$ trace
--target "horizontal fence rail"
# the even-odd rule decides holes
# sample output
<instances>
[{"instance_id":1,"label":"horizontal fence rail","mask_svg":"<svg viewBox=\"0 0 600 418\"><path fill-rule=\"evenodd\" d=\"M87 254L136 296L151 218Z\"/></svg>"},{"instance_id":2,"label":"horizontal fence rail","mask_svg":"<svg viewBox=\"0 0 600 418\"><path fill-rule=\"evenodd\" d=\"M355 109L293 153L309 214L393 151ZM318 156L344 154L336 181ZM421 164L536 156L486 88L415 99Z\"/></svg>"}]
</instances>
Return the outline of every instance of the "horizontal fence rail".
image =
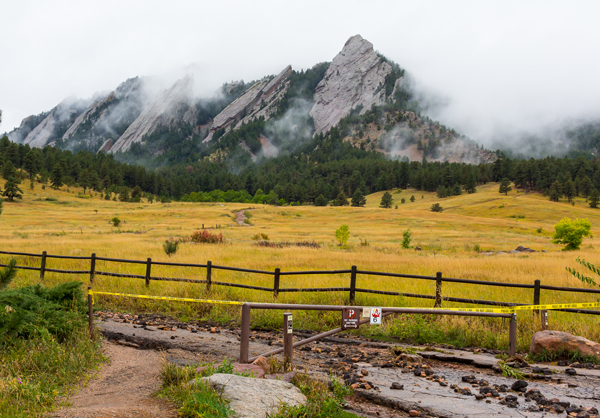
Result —
<instances>
[{"instance_id":1,"label":"horizontal fence rail","mask_svg":"<svg viewBox=\"0 0 600 418\"><path fill-rule=\"evenodd\" d=\"M146 261L95 256L74 256L52 255L44 251L40 254L21 252L0 251L3 255L41 258L40 267L17 265L18 269L40 271L40 279L44 279L46 272L65 274L89 275L91 284L97 276L107 276L121 278L129 278L145 280L145 285L149 286L151 281L167 281L197 284L205 284L208 291L214 285L268 292L272 292L275 299L282 293L337 292L349 292L349 302L354 304L356 293L362 293L435 300L435 307L441 307L443 301L448 302L495 306L518 306L526 304L443 296L442 291L443 282L511 288L533 289L533 305L540 305L541 290L593 294L600 294L600 289L566 287L542 285L540 280L536 280L534 284L493 282L489 281L453 278L445 277L439 272L434 276L360 270L354 265L350 269L297 271L281 271L280 267L272 271L215 265L209 260L205 264L153 261L150 257ZM436 295L427 295L357 287L357 275L436 281ZM350 274L349 286L306 288L289 288L281 287L281 276L318 275L345 275ZM214 270L220 270L273 276L273 286L269 287L212 280ZM152 276L152 266L198 268L206 270L206 279L195 279ZM96 261L143 265L147 266L145 274L128 274L96 270ZM71 270L50 268L46 266L48 259L82 260L90 262L90 270ZM600 311L585 309L557 309L557 311L582 314L600 315ZM8 264L0 264L1 268Z\"/></svg>"}]
</instances>

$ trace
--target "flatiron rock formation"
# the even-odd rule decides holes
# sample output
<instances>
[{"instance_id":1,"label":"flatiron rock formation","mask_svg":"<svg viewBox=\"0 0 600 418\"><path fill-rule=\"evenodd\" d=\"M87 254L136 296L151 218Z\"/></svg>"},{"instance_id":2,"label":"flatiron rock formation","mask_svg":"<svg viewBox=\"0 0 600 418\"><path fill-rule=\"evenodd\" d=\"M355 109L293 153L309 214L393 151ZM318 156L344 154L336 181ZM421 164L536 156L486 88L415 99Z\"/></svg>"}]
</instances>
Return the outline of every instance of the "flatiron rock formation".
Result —
<instances>
[{"instance_id":1,"label":"flatiron rock formation","mask_svg":"<svg viewBox=\"0 0 600 418\"><path fill-rule=\"evenodd\" d=\"M379 56L375 52L371 43L359 35L355 35L348 40L339 54L334 58L323 79L317 86L314 98L315 103L309 114L314 118L316 134L326 132L331 128L339 123L341 119L350 113L353 108L362 105L361 115L369 110L373 104L380 105L385 101L385 90L382 88L385 82L385 77L392 71L392 67Z\"/></svg>"},{"instance_id":2,"label":"flatiron rock formation","mask_svg":"<svg viewBox=\"0 0 600 418\"><path fill-rule=\"evenodd\" d=\"M273 78L266 77L252 86L245 93L230 104L214 118L210 132L203 142L208 142L212 139L215 132L220 129L224 129L228 131L239 128L243 123L247 123L262 116L267 121L277 109L277 104L284 94L288 86L287 80L292 72L292 68L288 65L283 71Z\"/></svg>"},{"instance_id":3,"label":"flatiron rock formation","mask_svg":"<svg viewBox=\"0 0 600 418\"><path fill-rule=\"evenodd\" d=\"M103 144L101 149L113 153L121 151L126 152L130 148L132 144L141 142L144 136L153 133L160 124L168 124L175 119L182 117L185 119L191 117L185 113L194 110L189 106L192 102L192 97L193 77L189 75L178 81L155 100L149 104L113 145ZM181 116L181 110L185 112Z\"/></svg>"}]
</instances>

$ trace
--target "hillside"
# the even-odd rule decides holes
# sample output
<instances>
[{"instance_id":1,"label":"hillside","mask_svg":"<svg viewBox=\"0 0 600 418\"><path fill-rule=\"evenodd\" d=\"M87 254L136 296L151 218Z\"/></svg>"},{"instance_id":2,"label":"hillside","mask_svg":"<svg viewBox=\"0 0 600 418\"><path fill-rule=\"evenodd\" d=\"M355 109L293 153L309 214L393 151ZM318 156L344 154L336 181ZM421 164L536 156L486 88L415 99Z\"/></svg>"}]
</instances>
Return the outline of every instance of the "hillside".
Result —
<instances>
[{"instance_id":1,"label":"hillside","mask_svg":"<svg viewBox=\"0 0 600 418\"><path fill-rule=\"evenodd\" d=\"M8 134L9 140L39 148L52 146L73 151L107 152L115 154L119 160L154 167L206 160L223 160L239 169L262 160L296 152L318 135L325 135L338 126L345 141L358 148L379 152L392 159L423 160L477 163L494 161L495 154L481 149L471 140L427 117L426 111L415 98L410 76L398 65L376 52L370 42L357 35L350 38L330 63L320 63L305 71L296 71L287 65L280 73L247 84L242 81L223 85L212 98L198 98L193 95L194 83L203 82L188 74L163 90L155 91L153 77L135 77L124 82L111 92L100 93L88 100L68 99L47 112L26 118L19 127Z\"/></svg>"}]
</instances>

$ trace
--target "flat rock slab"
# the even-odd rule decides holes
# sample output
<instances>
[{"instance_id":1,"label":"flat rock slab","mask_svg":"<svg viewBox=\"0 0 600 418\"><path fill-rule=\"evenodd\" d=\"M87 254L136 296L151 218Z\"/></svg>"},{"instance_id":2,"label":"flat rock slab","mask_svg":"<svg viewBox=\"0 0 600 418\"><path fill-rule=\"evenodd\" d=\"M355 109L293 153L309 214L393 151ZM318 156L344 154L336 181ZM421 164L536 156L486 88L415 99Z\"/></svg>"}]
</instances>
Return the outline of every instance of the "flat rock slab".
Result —
<instances>
[{"instance_id":1,"label":"flat rock slab","mask_svg":"<svg viewBox=\"0 0 600 418\"><path fill-rule=\"evenodd\" d=\"M292 384L278 380L258 379L228 374L216 374L200 379L200 380L209 384L220 393L226 399L230 402L229 407L234 410L239 418L264 418L269 414L273 414L279 409L282 404L287 404L293 406L306 404L307 400L298 388Z\"/></svg>"},{"instance_id":2,"label":"flat rock slab","mask_svg":"<svg viewBox=\"0 0 600 418\"><path fill-rule=\"evenodd\" d=\"M519 408L513 408L500 404L498 399L491 399L489 404L485 400L479 401L472 396L457 393L449 387L455 382L461 388L469 387L474 394L479 392L478 387L461 381L466 372L460 370L436 369L435 373L445 376L449 386L445 387L421 377L417 377L412 373L402 373L402 369L372 367L362 363L360 366L369 372L369 380L379 387L379 392L360 390L360 394L368 399L397 407L406 411L412 409L422 411L430 415L441 417L488 417L492 416L513 417L540 417L547 416L548 412L529 412L524 410L531 406L535 406L535 402L526 402L524 397L518 396ZM598 407L600 403L600 386L568 388L566 384L560 385L529 381L528 389L532 388L539 389L547 399L556 398L577 405L588 407ZM509 388L516 380L500 376L476 375L476 377L485 379L492 385L506 384ZM404 390L394 390L390 388L392 382L397 382L404 385ZM509 392L500 395L514 394Z\"/></svg>"}]
</instances>

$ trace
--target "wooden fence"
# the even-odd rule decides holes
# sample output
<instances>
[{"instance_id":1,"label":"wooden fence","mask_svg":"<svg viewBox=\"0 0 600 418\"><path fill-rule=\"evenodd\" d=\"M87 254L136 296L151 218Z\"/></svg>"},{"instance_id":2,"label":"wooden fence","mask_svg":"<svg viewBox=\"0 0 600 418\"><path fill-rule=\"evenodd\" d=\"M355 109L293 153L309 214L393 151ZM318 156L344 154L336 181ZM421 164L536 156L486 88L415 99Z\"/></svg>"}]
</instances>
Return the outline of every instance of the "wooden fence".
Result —
<instances>
[{"instance_id":1,"label":"wooden fence","mask_svg":"<svg viewBox=\"0 0 600 418\"><path fill-rule=\"evenodd\" d=\"M434 300L434 307L441 307L443 301L483 305L500 306L521 306L527 304L507 302L451 297L443 296L442 289L443 283L458 283L476 285L526 289L533 290L532 305L540 305L541 290L595 294L600 294L600 289L579 288L542 285L540 280L535 280L534 284L506 283L443 277L442 273L438 272L435 276L417 275L359 270L356 266L343 270L286 271L276 268L272 271L250 269L216 265L209 261L205 264L177 263L152 261L151 257L146 260L133 260L99 257L95 253L88 257L84 256L73 256L51 255L44 251L40 254L18 252L0 251L0 254L35 257L40 258L40 267L22 266L16 265L18 269L40 271L40 279L44 278L46 272L66 274L87 274L92 285L96 276L107 276L140 279L145 280L146 287L150 285L151 281L169 281L205 284L208 291L213 286L227 286L268 292L272 292L275 300L280 293L289 292L349 292L349 302L354 304L356 293L365 293L426 299ZM435 281L436 285L435 295L428 295L398 292L361 288L357 287L357 279L358 275L401 278ZM296 275L329 275L332 274L349 274L349 287L293 288L282 287L282 277ZM273 287L256 286L243 284L218 281L213 280L213 270L223 270L273 276ZM152 266L174 266L206 269L206 279L194 279L152 276ZM96 270L96 261L146 265L145 275L137 275L100 271ZM46 264L48 259L86 260L90 262L90 270L69 270L48 268ZM600 315L600 311L580 309L556 309L565 312ZM0 264L2 268L7 264Z\"/></svg>"}]
</instances>

